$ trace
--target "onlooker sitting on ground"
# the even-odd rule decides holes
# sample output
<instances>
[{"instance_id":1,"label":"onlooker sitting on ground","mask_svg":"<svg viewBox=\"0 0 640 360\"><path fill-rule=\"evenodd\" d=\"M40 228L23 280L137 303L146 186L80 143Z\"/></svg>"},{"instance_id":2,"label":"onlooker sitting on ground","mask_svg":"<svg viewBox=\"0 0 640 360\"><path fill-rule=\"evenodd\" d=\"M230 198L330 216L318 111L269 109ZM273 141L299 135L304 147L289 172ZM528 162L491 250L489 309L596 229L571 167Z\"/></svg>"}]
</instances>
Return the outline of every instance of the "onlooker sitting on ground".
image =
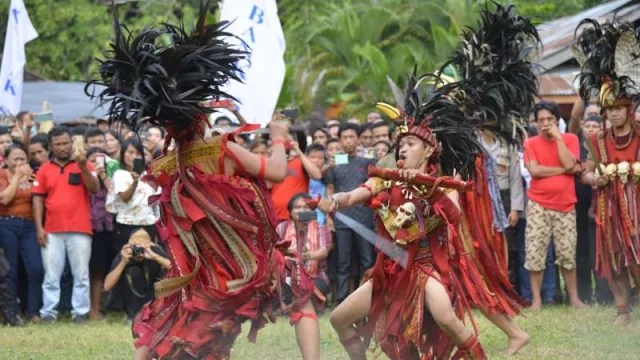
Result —
<instances>
[{"instance_id":1,"label":"onlooker sitting on ground","mask_svg":"<svg viewBox=\"0 0 640 360\"><path fill-rule=\"evenodd\" d=\"M89 194L97 192L99 185L98 180L93 173L93 166L87 162L85 155L81 150L74 155L70 132L65 127L56 127L49 132L49 144L55 160L46 163L39 169L33 189L33 210L38 242L42 248L42 253L45 275L43 286L43 307L40 312L44 323L52 323L56 321L57 315L56 307L60 299L60 279L68 256L74 280L72 304L72 315L75 322L80 324L85 322L90 309L89 282L89 262L91 250L91 234L92 236L90 201Z\"/></svg>"},{"instance_id":2,"label":"onlooker sitting on ground","mask_svg":"<svg viewBox=\"0 0 640 360\"><path fill-rule=\"evenodd\" d=\"M43 265L41 251L37 241L36 230L33 220L32 195L33 172L28 163L26 150L22 146L13 145L6 149L4 156L8 166L8 170L0 170L0 245L10 265L10 269L7 278L15 303L18 296L18 274L20 259L26 271L26 285L27 292L22 297L22 303L26 305L26 315L29 320L39 321L39 309L42 298ZM18 314L17 307L12 310Z\"/></svg>"},{"instance_id":3,"label":"onlooker sitting on ground","mask_svg":"<svg viewBox=\"0 0 640 360\"><path fill-rule=\"evenodd\" d=\"M130 323L144 304L154 299L154 283L162 278L171 267L171 263L168 259L166 252L159 246L154 243L148 233L141 228L133 233L128 241L114 259L111 265L111 269L104 282L104 290L108 292L104 303L105 309L116 310L124 309L127 317L126 322Z\"/></svg>"},{"instance_id":4,"label":"onlooker sitting on ground","mask_svg":"<svg viewBox=\"0 0 640 360\"><path fill-rule=\"evenodd\" d=\"M156 242L157 232L155 225L159 217L158 205L149 205L149 197L160 193L161 189L154 190L149 184L139 181L139 178L145 174L144 150L141 143L136 138L123 142L121 152L120 169L115 172L112 179L113 186L107 198L106 209L116 215L115 236L113 243L114 249L117 252L127 243L132 233L142 227ZM134 168L136 161L143 168Z\"/></svg>"}]
</instances>

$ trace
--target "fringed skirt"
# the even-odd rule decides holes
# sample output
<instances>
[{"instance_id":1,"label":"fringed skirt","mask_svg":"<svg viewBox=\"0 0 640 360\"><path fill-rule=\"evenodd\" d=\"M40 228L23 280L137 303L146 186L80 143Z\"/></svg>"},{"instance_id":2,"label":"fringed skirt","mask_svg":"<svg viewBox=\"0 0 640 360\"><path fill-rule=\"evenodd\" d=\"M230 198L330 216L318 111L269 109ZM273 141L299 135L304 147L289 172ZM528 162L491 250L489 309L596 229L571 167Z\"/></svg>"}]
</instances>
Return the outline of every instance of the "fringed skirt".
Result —
<instances>
[{"instance_id":1,"label":"fringed skirt","mask_svg":"<svg viewBox=\"0 0 640 360\"><path fill-rule=\"evenodd\" d=\"M164 189L159 199L162 219L158 226L160 236L164 241L173 267L163 280L156 284L157 299L144 306L135 319L133 329L137 347L150 346L153 356L162 359L203 359L208 360L227 359L244 321L249 320L251 324L248 336L250 341L255 341L259 329L274 318L272 314L273 307L282 304L277 292L285 281L285 260L276 247L279 240L275 231L275 214L265 187L248 178L203 173L194 166L191 170L192 176L160 176L155 180ZM298 279L293 288L295 301L287 309L293 310L313 293L313 283L303 271L295 275Z\"/></svg>"},{"instance_id":2,"label":"fringed skirt","mask_svg":"<svg viewBox=\"0 0 640 360\"><path fill-rule=\"evenodd\" d=\"M622 276L629 277L635 284L636 288L640 287L640 183L634 183L630 181L623 185L617 177L611 185L597 192L594 209L597 227L596 240L596 270L600 276L605 277L612 284L614 277Z\"/></svg>"},{"instance_id":3,"label":"fringed skirt","mask_svg":"<svg viewBox=\"0 0 640 360\"><path fill-rule=\"evenodd\" d=\"M469 310L457 295L458 281L453 272L438 272L428 239L413 244L409 250L410 260L408 267L403 269L394 261L379 252L377 261L364 281L371 280L373 288L370 315L361 330L367 344L372 339L388 357L395 360L448 359L455 346L454 342L444 331L440 329L426 307L425 299L427 282L431 277L443 284L451 300L456 317L463 320L465 312ZM443 257L442 261L448 264L446 244L436 255Z\"/></svg>"}]
</instances>

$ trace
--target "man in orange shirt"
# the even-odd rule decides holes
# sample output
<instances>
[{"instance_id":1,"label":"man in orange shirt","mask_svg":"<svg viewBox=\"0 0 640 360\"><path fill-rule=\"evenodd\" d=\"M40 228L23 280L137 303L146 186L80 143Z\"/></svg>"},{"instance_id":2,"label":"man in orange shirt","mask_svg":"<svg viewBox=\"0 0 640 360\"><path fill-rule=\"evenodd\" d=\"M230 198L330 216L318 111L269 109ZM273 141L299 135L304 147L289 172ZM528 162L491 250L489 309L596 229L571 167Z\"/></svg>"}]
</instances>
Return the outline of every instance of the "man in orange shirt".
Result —
<instances>
[{"instance_id":1,"label":"man in orange shirt","mask_svg":"<svg viewBox=\"0 0 640 360\"><path fill-rule=\"evenodd\" d=\"M531 184L528 191L529 203L527 207L527 224L525 232L526 261L525 268L529 270L532 294L531 310L536 311L542 307L541 289L546 256L551 237L553 237L556 255L556 264L560 265L571 305L578 308L587 307L577 296L576 271L576 250L577 238L575 208L577 200L575 192L574 174L581 169L578 163L579 153L578 138L573 134L560 134L558 126L560 111L555 103L540 102L534 109L535 120L541 134L527 140L524 144L524 162L532 177Z\"/></svg>"}]
</instances>

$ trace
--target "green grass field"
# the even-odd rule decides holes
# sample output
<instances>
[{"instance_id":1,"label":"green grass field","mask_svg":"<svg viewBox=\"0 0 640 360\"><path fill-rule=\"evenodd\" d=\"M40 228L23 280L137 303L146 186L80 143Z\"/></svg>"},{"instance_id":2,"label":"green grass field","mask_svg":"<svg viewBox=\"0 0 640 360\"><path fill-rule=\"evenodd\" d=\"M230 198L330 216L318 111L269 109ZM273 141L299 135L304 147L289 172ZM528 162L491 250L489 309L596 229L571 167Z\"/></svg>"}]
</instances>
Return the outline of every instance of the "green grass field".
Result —
<instances>
[{"instance_id":1,"label":"green grass field","mask_svg":"<svg viewBox=\"0 0 640 360\"><path fill-rule=\"evenodd\" d=\"M516 359L575 359L582 360L599 359L640 360L640 318L636 315L630 327L622 329L611 326L615 316L614 309L596 307L582 311L557 306L544 308L541 313L525 313L517 322L532 335L532 340L522 353L517 355ZM130 329L121 323L121 316L111 315L106 320L91 322L81 326L71 323L69 319L64 319L53 325L30 325L25 328L0 328L0 360L60 360L77 359L88 360L133 359L133 352ZM259 333L257 344L250 344L243 333L233 350L233 359L285 360L299 358L293 329L288 325L288 319L280 318L278 323L267 327ZM481 332L480 340L486 348L489 359L504 359L502 353L507 341L504 335L478 314L476 318ZM326 313L321 320L322 351L323 359L348 359L331 328Z\"/></svg>"}]
</instances>

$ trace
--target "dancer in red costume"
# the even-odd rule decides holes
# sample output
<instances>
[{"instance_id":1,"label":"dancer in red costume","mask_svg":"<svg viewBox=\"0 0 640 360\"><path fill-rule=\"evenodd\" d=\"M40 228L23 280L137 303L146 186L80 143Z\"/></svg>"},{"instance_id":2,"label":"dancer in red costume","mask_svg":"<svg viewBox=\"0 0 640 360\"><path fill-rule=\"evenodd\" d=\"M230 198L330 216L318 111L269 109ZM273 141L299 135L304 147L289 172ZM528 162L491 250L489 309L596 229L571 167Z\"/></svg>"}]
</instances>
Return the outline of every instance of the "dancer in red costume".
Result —
<instances>
[{"instance_id":1,"label":"dancer in red costume","mask_svg":"<svg viewBox=\"0 0 640 360\"><path fill-rule=\"evenodd\" d=\"M214 111L201 105L208 99L231 98L219 89L230 80L239 81L237 64L246 54L228 45L223 39L233 35L223 32L228 23L206 25L208 6L202 5L196 29L190 33L179 27L164 23L161 29L148 28L137 35L124 34L114 9L116 38L106 59L101 64L101 80L89 83L102 85L106 87L97 97L109 107L111 120L121 120L136 130L143 120L167 129L167 145L174 139L177 146L152 163L151 175L143 180L163 189L158 199L162 216L157 226L173 266L166 277L155 285L156 299L144 307L135 319L133 326L137 359L229 359L231 348L245 320L250 320L249 339L255 341L258 330L274 318L271 314L274 304L283 305L294 320L299 345L304 359L319 359L319 330L311 298L315 286L302 267L294 265L302 259L286 259L276 248L286 249L289 244L280 244L275 230L276 216L264 182L281 182L286 174L285 146L289 127L279 122L271 122L272 155L268 158L260 157L235 144L233 133L203 140L208 114ZM293 302L284 306L279 296L288 276L292 277Z\"/></svg>"},{"instance_id":2,"label":"dancer in red costume","mask_svg":"<svg viewBox=\"0 0 640 360\"><path fill-rule=\"evenodd\" d=\"M530 63L524 57L538 42L537 32L528 20L513 14L513 7L496 6L495 11L483 10L480 28L466 35L461 50L444 66L434 81L431 75L410 82L403 110L380 104L379 108L392 118L401 118L407 126L399 126L397 155L402 161L398 174L387 171L374 171L370 180L359 189L320 202L320 208L328 212L358 203L369 203L377 212L379 236L407 249L408 267L402 268L394 258L380 253L368 280L332 313L331 321L352 360L365 358L365 347L360 337L373 338L391 359L448 358L456 345L459 349L453 358L486 358L475 334L468 330L461 321L471 307L477 307L510 338L507 354L515 354L528 342L529 336L510 319L520 311L523 304L508 281L503 239L492 232L493 213L483 155L475 134L475 129L485 129L512 140L522 126L517 119L526 119L537 92L537 82ZM455 167L462 176L477 176L472 191L460 196L456 190L448 192L437 185L461 189L469 186L449 180L424 183L424 174L453 176ZM434 84L423 102L418 86L422 80ZM352 325L366 318L365 324L359 333Z\"/></svg>"},{"instance_id":3,"label":"dancer in red costume","mask_svg":"<svg viewBox=\"0 0 640 360\"><path fill-rule=\"evenodd\" d=\"M577 41L579 48L574 52L583 69L580 75L580 95L586 102L595 91L600 93L599 100L604 114L603 119L611 123L611 129L603 130L584 141L590 152L583 178L584 183L594 186L594 213L597 227L596 238L597 252L596 271L608 280L616 303L618 314L615 324L628 325L630 321L631 303L631 282L635 283L636 289L640 286L640 131L634 118L633 105L638 96L640 81L638 70L640 62L636 54L640 53L640 41L633 25L628 23L612 23L598 24L595 20L585 19L577 26L583 30Z\"/></svg>"}]
</instances>

